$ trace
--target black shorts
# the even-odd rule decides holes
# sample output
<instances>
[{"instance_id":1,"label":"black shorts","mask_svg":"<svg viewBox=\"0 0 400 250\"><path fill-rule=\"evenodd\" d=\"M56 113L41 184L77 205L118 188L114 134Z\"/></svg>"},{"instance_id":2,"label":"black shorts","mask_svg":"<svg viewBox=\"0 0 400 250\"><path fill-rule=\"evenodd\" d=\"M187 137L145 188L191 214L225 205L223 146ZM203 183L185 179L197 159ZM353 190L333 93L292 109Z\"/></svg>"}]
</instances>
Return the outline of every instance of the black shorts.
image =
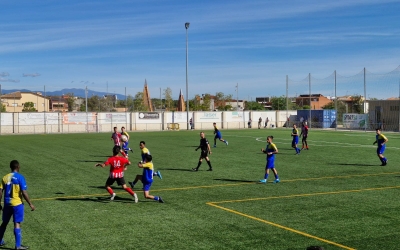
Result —
<instances>
[{"instance_id":1,"label":"black shorts","mask_svg":"<svg viewBox=\"0 0 400 250\"><path fill-rule=\"evenodd\" d=\"M306 135L304 136L303 134L302 140L306 140L308 136Z\"/></svg>"},{"instance_id":2,"label":"black shorts","mask_svg":"<svg viewBox=\"0 0 400 250\"><path fill-rule=\"evenodd\" d=\"M204 158L208 157L208 152L206 149L205 151L203 150L202 149L200 158Z\"/></svg>"},{"instance_id":3,"label":"black shorts","mask_svg":"<svg viewBox=\"0 0 400 250\"><path fill-rule=\"evenodd\" d=\"M111 178L109 177L106 182L106 185L109 186L113 185L115 181L116 181L119 186L122 186L126 184L124 177L120 178Z\"/></svg>"}]
</instances>

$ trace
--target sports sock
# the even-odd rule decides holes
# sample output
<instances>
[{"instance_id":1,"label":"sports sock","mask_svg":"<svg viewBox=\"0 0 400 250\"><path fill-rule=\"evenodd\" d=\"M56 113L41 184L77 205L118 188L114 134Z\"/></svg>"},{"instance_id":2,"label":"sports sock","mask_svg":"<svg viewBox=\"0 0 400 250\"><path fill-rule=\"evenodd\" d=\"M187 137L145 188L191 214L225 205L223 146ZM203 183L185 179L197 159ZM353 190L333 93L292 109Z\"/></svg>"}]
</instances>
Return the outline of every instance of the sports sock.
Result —
<instances>
[{"instance_id":1,"label":"sports sock","mask_svg":"<svg viewBox=\"0 0 400 250\"><path fill-rule=\"evenodd\" d=\"M275 178L275 179L279 179L279 177L276 173Z\"/></svg>"},{"instance_id":2,"label":"sports sock","mask_svg":"<svg viewBox=\"0 0 400 250\"><path fill-rule=\"evenodd\" d=\"M21 237L22 239L21 234L21 228L14 228L15 242L16 249L17 247L18 249L21 245L22 240Z\"/></svg>"},{"instance_id":3,"label":"sports sock","mask_svg":"<svg viewBox=\"0 0 400 250\"><path fill-rule=\"evenodd\" d=\"M108 187L106 188L110 195L114 195L112 194L114 193L111 187Z\"/></svg>"},{"instance_id":4,"label":"sports sock","mask_svg":"<svg viewBox=\"0 0 400 250\"><path fill-rule=\"evenodd\" d=\"M199 161L197 166L197 170L199 168L202 163L202 161Z\"/></svg>"},{"instance_id":5,"label":"sports sock","mask_svg":"<svg viewBox=\"0 0 400 250\"><path fill-rule=\"evenodd\" d=\"M207 161L207 163L210 169L211 167L212 169L211 162L210 161Z\"/></svg>"},{"instance_id":6,"label":"sports sock","mask_svg":"<svg viewBox=\"0 0 400 250\"><path fill-rule=\"evenodd\" d=\"M158 196L154 196L154 200L158 201L159 199L159 197Z\"/></svg>"},{"instance_id":7,"label":"sports sock","mask_svg":"<svg viewBox=\"0 0 400 250\"><path fill-rule=\"evenodd\" d=\"M134 193L131 188L127 187L126 189L125 187L125 191L126 191L133 196L134 194Z\"/></svg>"},{"instance_id":8,"label":"sports sock","mask_svg":"<svg viewBox=\"0 0 400 250\"><path fill-rule=\"evenodd\" d=\"M3 241L4 234L6 229L6 227L0 227L0 237Z\"/></svg>"},{"instance_id":9,"label":"sports sock","mask_svg":"<svg viewBox=\"0 0 400 250\"><path fill-rule=\"evenodd\" d=\"M266 179L267 181L269 174L265 174L264 177L265 181Z\"/></svg>"}]
</instances>

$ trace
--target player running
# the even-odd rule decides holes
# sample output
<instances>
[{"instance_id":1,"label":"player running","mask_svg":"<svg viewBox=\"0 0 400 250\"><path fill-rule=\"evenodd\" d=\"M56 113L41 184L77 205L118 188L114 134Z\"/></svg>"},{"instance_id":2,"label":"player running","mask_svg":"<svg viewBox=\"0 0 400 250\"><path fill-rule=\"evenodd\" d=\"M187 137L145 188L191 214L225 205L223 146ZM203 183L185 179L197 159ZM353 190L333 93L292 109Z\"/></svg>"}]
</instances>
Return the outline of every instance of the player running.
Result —
<instances>
[{"instance_id":1,"label":"player running","mask_svg":"<svg viewBox=\"0 0 400 250\"><path fill-rule=\"evenodd\" d=\"M376 141L372 144L378 144L377 153L378 156L382 164L380 165L382 166L386 166L387 164L387 160L383 155L384 152L386 147L386 143L388 142L388 139L382 134L380 128L376 129Z\"/></svg>"},{"instance_id":2,"label":"player running","mask_svg":"<svg viewBox=\"0 0 400 250\"><path fill-rule=\"evenodd\" d=\"M143 169L143 171L142 175L136 175L136 177L133 183L131 184L135 185L139 180L143 183L143 187L144 197L147 199L151 199L157 201L161 203L164 203L163 199L159 196L153 196L149 194L151 185L152 185L153 181L154 169L152 161L152 157L149 153L145 155L145 160L144 162L140 162L138 163L138 167Z\"/></svg>"},{"instance_id":3,"label":"player running","mask_svg":"<svg viewBox=\"0 0 400 250\"><path fill-rule=\"evenodd\" d=\"M103 163L99 163L95 164L95 168L99 166L103 168L106 166L110 165L110 173L105 185L106 190L108 191L111 196L109 201L113 201L116 195L111 187L111 185L115 182L131 195L133 196L135 203L137 203L138 199L136 193L134 193L132 189L126 186L124 175L124 171L127 170L127 166L131 164L129 160L125 158L118 155L120 151L120 146L114 146L113 151L113 156L109 158Z\"/></svg>"},{"instance_id":4,"label":"player running","mask_svg":"<svg viewBox=\"0 0 400 250\"><path fill-rule=\"evenodd\" d=\"M114 146L113 151L117 146L120 150L119 154L120 153L126 158L128 158L128 156L121 147L121 134L117 131L117 127L113 127L114 131L111 137L111 141L112 139L114 143Z\"/></svg>"},{"instance_id":5,"label":"player running","mask_svg":"<svg viewBox=\"0 0 400 250\"><path fill-rule=\"evenodd\" d=\"M133 150L130 148L129 147L129 141L130 137L128 133L126 132L125 127L121 127L121 136L124 135L127 137L127 140L122 143L122 148L124 151L126 155L128 155L128 151L131 151L133 154Z\"/></svg>"},{"instance_id":6,"label":"player running","mask_svg":"<svg viewBox=\"0 0 400 250\"><path fill-rule=\"evenodd\" d=\"M217 137L220 141L224 142L228 147L228 141L227 141L223 139L222 140L222 136L221 133L217 127L215 122L213 123L214 129L214 135L215 133L214 142L214 146L212 147L216 147L216 141Z\"/></svg>"}]
</instances>

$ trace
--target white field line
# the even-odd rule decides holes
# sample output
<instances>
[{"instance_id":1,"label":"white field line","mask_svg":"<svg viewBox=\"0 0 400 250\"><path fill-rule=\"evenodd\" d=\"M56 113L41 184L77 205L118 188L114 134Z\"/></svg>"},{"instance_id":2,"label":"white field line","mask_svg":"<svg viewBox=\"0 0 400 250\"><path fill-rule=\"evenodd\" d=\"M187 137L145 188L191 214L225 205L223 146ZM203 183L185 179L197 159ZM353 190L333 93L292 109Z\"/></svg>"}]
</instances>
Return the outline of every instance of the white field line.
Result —
<instances>
[{"instance_id":1,"label":"white field line","mask_svg":"<svg viewBox=\"0 0 400 250\"><path fill-rule=\"evenodd\" d=\"M357 144L349 143L335 142L323 141L307 140L308 144L313 146L328 147L334 146L347 147L354 147L371 148L375 148L378 146L374 145ZM259 142L266 143L266 137L261 137L245 136L229 135L229 137L241 137L254 138L254 139ZM274 141L292 141L292 139L284 139L282 138L278 139L274 138ZM396 147L388 147L388 146L385 148L389 149L393 149L400 150L400 148ZM323 143L321 144L313 144L315 143ZM300 139L299 142L300 144ZM309 143L311 142L312 144Z\"/></svg>"}]
</instances>

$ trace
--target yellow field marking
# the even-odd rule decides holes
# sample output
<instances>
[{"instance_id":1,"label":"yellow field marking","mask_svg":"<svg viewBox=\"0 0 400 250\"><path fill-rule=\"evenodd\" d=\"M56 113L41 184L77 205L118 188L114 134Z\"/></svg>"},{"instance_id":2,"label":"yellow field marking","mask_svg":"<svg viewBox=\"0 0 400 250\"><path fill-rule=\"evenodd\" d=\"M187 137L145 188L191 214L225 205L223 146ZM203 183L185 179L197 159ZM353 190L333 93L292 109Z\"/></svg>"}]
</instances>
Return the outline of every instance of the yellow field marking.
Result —
<instances>
[{"instance_id":1,"label":"yellow field marking","mask_svg":"<svg viewBox=\"0 0 400 250\"><path fill-rule=\"evenodd\" d=\"M309 193L305 194L296 194L292 195L278 196L267 197L257 198L242 199L238 200L230 200L213 202L209 202L206 204L216 204L227 203L242 202L253 201L266 200L277 199L286 198L305 197L321 195L337 194L346 193L351 193L367 191L385 190L388 189L396 189L400 188L400 186L388 186L390 187L370 188L351 190L334 191L326 192Z\"/></svg>"},{"instance_id":2,"label":"yellow field marking","mask_svg":"<svg viewBox=\"0 0 400 250\"><path fill-rule=\"evenodd\" d=\"M257 181L253 182L241 182L233 184L221 184L201 186L178 187L174 188L157 189L151 190L154 192L175 191L196 189L207 188L223 187L236 186L247 185L251 184L254 185ZM344 176L332 176L320 177L306 178L302 178L287 180L281 180L281 182L286 182L305 181L320 180L327 179L346 178L357 177L361 177L376 176L385 175L400 174L400 172L391 172L387 173L367 174L352 175ZM71 196L61 196L57 197L41 198L31 199L32 201L55 200L59 199L78 198L86 198L98 196L108 196L108 193L102 193L100 194L87 194ZM126 194L125 190L120 192L116 192L116 194Z\"/></svg>"},{"instance_id":3,"label":"yellow field marking","mask_svg":"<svg viewBox=\"0 0 400 250\"><path fill-rule=\"evenodd\" d=\"M294 229L287 227L265 220L246 214L230 209L211 203L206 203L209 205L235 214L243 216L247 218L251 219L267 224L286 230L297 234L323 242L332 245L348 250L355 250L354 248L348 247L335 242L330 241L310 234Z\"/></svg>"},{"instance_id":4,"label":"yellow field marking","mask_svg":"<svg viewBox=\"0 0 400 250\"><path fill-rule=\"evenodd\" d=\"M235 214L261 222L295 233L299 234L306 237L314 239L339 247L343 249L352 250L356 249L342 245L338 243L327 240L298 230L287 227L265 220L246 214L230 209L217 205L218 204L225 203L242 202L253 201L266 200L288 198L303 197L307 197L321 195L338 194L347 193L351 193L367 191L371 191L392 189L396 189L400 188L400 186L389 186L391 187L369 188L353 190L348 190L325 192L311 193L280 196L267 197L259 198L253 198L237 200L233 200L214 202L207 202L206 204Z\"/></svg>"}]
</instances>

